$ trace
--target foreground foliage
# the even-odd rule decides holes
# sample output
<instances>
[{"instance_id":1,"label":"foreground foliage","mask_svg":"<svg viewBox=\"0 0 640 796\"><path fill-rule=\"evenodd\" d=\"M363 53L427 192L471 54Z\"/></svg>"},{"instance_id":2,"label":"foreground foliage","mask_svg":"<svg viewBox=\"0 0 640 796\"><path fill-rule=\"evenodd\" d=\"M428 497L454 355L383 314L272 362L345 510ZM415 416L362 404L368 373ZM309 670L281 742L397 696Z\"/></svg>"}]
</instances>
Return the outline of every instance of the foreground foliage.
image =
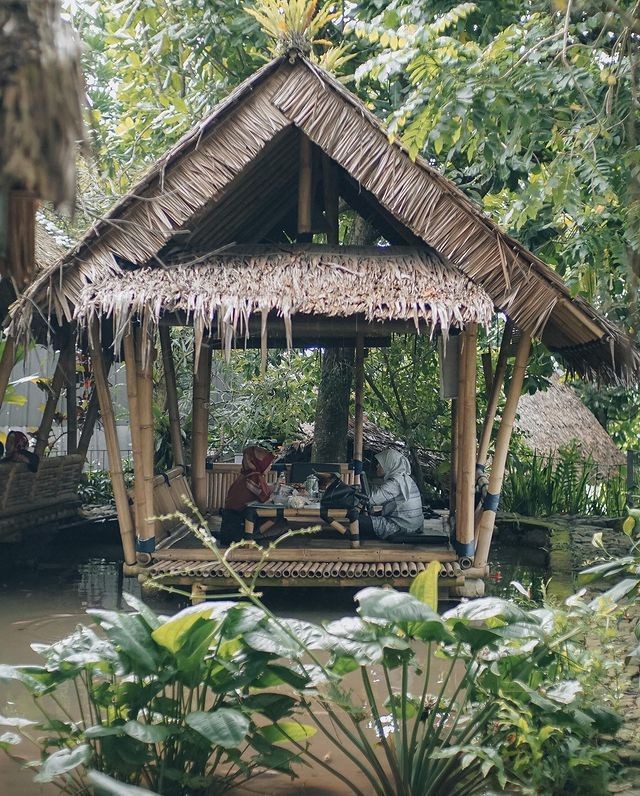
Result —
<instances>
[{"instance_id":1,"label":"foreground foliage","mask_svg":"<svg viewBox=\"0 0 640 796\"><path fill-rule=\"evenodd\" d=\"M293 775L300 764L310 763L327 768L356 794L469 794L483 791L490 779L501 789L510 781L523 792L571 793L588 778L591 793L602 792L613 757L600 736L617 730L617 716L599 704L594 691L583 687L595 663L583 644L586 627L597 618L594 610L575 597L564 609L526 609L500 599L476 600L440 616L423 601L427 588L423 572L409 594L371 587L357 593L358 615L323 624L276 617L241 580L247 602L209 602L183 610L174 617L160 617L135 598L125 598L134 612L90 611L101 632L85 625L55 644L33 646L45 659L44 666L0 667L0 678L26 686L44 719L5 717L0 746L10 753L21 739L30 739L39 751L36 779L74 794L91 793L87 769L95 769L117 780L164 794L220 793L268 768ZM325 737L340 757L334 766L316 755L308 740L315 732ZM343 773L345 755L367 784L363 789Z\"/></svg>"}]
</instances>

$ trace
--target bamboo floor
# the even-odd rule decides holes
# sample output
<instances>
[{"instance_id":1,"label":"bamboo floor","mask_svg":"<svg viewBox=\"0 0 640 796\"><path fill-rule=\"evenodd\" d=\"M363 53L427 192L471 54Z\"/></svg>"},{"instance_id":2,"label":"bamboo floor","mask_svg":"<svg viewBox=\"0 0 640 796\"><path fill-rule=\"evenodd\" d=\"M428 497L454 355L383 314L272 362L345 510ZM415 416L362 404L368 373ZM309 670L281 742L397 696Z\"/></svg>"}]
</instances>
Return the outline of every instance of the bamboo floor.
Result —
<instances>
[{"instance_id":1,"label":"bamboo floor","mask_svg":"<svg viewBox=\"0 0 640 796\"><path fill-rule=\"evenodd\" d=\"M264 540L264 548L237 548L225 554L227 561L236 574L247 580L255 579L256 587L359 587L374 585L388 585L406 587L432 560L441 562L440 585L442 590L463 586L467 578L484 578L485 570L462 569L439 520L433 526L427 529L430 543L412 544L385 542L381 540L363 540L359 548L352 548L348 539L334 538L290 538L282 541L276 548L267 549L270 539ZM205 592L226 589L235 585L225 565L212 550L205 548L193 537L177 533L152 554L149 566L145 567L143 576L161 580L164 584L199 588Z\"/></svg>"}]
</instances>

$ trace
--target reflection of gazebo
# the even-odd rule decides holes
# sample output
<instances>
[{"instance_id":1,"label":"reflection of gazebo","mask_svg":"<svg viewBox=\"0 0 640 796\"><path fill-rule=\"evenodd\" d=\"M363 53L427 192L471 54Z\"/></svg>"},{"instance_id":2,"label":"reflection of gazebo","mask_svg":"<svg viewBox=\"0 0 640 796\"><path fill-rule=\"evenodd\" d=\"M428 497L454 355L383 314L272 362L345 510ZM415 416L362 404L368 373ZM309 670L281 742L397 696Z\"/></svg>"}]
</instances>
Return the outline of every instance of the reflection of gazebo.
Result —
<instances>
[{"instance_id":1,"label":"reflection of gazebo","mask_svg":"<svg viewBox=\"0 0 640 796\"><path fill-rule=\"evenodd\" d=\"M265 583L343 583L403 582L430 560L443 560L454 584L485 573L506 454L532 336L538 336L577 372L607 379L635 378L640 358L622 334L585 303L571 298L560 278L532 254L499 230L475 205L424 161L413 162L398 142L390 143L375 117L337 81L295 52L270 63L234 91L212 114L174 146L65 259L37 280L14 314L10 334L42 333L41 313L55 330L74 321L88 331L127 566L151 557L151 572L173 573L172 579L224 583L204 550L155 549L152 388L151 368L157 331L165 368L175 464L183 464L169 331L171 325L193 325L195 345L191 484L196 504L206 511L208 499L205 463L212 348L249 345L262 347L291 345L356 346L356 461L362 450L362 360L365 346L381 344L394 332L456 333L459 367L454 436L455 546L386 546L373 541L356 550L343 543L312 540L274 554L261 576ZM487 323L495 306L509 317L479 447L476 443L476 325ZM122 476L105 363L122 352L126 361L135 475L134 513L130 510ZM515 352L515 362L495 447L487 503L478 527L473 526L475 464L486 460L507 360ZM389 246L358 248L338 246L338 205L340 198L374 225ZM237 553L244 574L251 574L253 551Z\"/></svg>"}]
</instances>

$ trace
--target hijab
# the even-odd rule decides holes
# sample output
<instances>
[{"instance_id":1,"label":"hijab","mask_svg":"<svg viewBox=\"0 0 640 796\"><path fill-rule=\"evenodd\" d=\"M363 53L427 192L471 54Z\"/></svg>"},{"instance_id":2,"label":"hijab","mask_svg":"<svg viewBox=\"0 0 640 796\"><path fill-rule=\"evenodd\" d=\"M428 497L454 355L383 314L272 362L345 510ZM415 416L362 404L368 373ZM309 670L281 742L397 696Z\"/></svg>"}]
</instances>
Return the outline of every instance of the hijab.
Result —
<instances>
[{"instance_id":1,"label":"hijab","mask_svg":"<svg viewBox=\"0 0 640 796\"><path fill-rule=\"evenodd\" d=\"M384 481L393 480L398 482L402 496L405 500L409 499L410 492L413 481L410 475L411 469L409 461L405 456L395 449L391 448L386 448L374 456L384 471Z\"/></svg>"},{"instance_id":2,"label":"hijab","mask_svg":"<svg viewBox=\"0 0 640 796\"><path fill-rule=\"evenodd\" d=\"M7 436L6 443L6 459L10 460L15 458L23 451L28 450L28 438L23 432L11 430Z\"/></svg>"},{"instance_id":3,"label":"hijab","mask_svg":"<svg viewBox=\"0 0 640 796\"><path fill-rule=\"evenodd\" d=\"M271 464L275 458L274 454L262 447L258 446L251 446L243 449L243 455L241 473L246 476L255 473L263 474Z\"/></svg>"}]
</instances>

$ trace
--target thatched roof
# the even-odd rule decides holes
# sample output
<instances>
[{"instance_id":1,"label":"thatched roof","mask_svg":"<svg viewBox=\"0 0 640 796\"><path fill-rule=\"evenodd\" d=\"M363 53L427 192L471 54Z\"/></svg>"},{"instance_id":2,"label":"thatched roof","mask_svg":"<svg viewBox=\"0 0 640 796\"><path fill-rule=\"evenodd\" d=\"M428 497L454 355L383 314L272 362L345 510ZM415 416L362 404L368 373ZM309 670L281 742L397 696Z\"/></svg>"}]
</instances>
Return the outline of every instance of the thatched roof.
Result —
<instances>
[{"instance_id":1,"label":"thatched roof","mask_svg":"<svg viewBox=\"0 0 640 796\"><path fill-rule=\"evenodd\" d=\"M208 329L217 321L243 336L249 331L249 319L252 314L275 312L284 319L288 340L291 344L291 321L296 315L359 316L370 322L412 319L417 330L424 323L447 330L451 327L463 328L469 321L488 325L493 313L493 303L483 289L473 283L458 270L423 250L407 247L370 247L278 246L255 245L236 247L202 258L194 264L168 263L163 267L147 267L111 273L97 284L84 286L75 314L82 323L93 315L113 318L117 338L134 316L150 313L156 324L163 313L181 313L195 326Z\"/></svg>"},{"instance_id":2,"label":"thatched roof","mask_svg":"<svg viewBox=\"0 0 640 796\"><path fill-rule=\"evenodd\" d=\"M542 454L555 454L562 448L575 444L585 458L590 456L599 466L601 470L622 465L627 461L624 453L618 449L609 435L571 387L554 376L548 389L521 396L518 406L519 416L515 425L524 436L527 446Z\"/></svg>"},{"instance_id":3,"label":"thatched roof","mask_svg":"<svg viewBox=\"0 0 640 796\"><path fill-rule=\"evenodd\" d=\"M80 68L80 48L70 26L60 18L60 0L12 0L0 4L0 190L18 189L33 192L38 198L71 208L75 197L75 164L78 142L83 139L84 133L81 108L84 100L83 82Z\"/></svg>"},{"instance_id":4,"label":"thatched roof","mask_svg":"<svg viewBox=\"0 0 640 796\"><path fill-rule=\"evenodd\" d=\"M271 240L274 233L285 230L297 203L299 137L305 136L336 166L339 194L359 212L372 220L391 245L431 246L441 257L485 289L494 303L522 329L529 329L560 355L570 368L583 375L612 380L636 380L640 365L640 356L623 333L582 300L572 298L559 276L538 258L499 229L472 201L424 160L412 161L400 142L391 142L377 119L333 77L298 54L272 61L240 86L206 118L161 158L126 197L95 225L59 265L36 282L14 319L13 332L24 334L31 325L34 304L64 320L86 312L81 305L113 277L136 267L162 268L164 261L180 251L185 256L215 251L232 244L251 244ZM189 300L197 304L198 294L192 290Z\"/></svg>"}]
</instances>

